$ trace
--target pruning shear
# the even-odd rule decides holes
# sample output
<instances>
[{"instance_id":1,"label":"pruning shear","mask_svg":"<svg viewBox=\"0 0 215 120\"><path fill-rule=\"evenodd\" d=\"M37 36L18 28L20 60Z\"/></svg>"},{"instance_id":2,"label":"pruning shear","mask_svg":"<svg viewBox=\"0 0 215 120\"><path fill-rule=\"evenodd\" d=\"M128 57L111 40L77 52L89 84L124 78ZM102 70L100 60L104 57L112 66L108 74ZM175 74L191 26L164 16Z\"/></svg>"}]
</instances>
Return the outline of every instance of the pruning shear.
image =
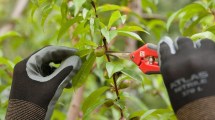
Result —
<instances>
[{"instance_id":1,"label":"pruning shear","mask_svg":"<svg viewBox=\"0 0 215 120\"><path fill-rule=\"evenodd\" d=\"M119 58L132 60L139 68L143 73L148 74L155 74L160 73L160 69L158 61L157 46L153 44L149 43L147 43L138 49L133 52L121 52L107 51L106 54L108 55L115 56Z\"/></svg>"}]
</instances>

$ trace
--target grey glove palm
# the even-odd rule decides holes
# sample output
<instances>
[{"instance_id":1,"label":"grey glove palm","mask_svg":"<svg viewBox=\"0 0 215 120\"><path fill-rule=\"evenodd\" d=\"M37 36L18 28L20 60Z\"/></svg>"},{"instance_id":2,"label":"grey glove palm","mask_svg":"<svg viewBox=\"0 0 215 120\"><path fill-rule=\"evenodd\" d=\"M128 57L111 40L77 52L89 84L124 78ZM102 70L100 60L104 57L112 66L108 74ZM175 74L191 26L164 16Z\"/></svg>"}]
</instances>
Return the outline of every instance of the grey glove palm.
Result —
<instances>
[{"instance_id":1,"label":"grey glove palm","mask_svg":"<svg viewBox=\"0 0 215 120\"><path fill-rule=\"evenodd\" d=\"M49 46L40 50L33 54L29 57L20 62L15 66L14 71L13 80L10 94L9 103L6 119L29 119L46 119L50 119L54 106L59 97L63 90L80 68L81 64L81 59L77 56L75 56L76 50L71 48L56 46ZM60 67L56 69L48 65L52 62L57 63L61 63Z\"/></svg>"}]
</instances>

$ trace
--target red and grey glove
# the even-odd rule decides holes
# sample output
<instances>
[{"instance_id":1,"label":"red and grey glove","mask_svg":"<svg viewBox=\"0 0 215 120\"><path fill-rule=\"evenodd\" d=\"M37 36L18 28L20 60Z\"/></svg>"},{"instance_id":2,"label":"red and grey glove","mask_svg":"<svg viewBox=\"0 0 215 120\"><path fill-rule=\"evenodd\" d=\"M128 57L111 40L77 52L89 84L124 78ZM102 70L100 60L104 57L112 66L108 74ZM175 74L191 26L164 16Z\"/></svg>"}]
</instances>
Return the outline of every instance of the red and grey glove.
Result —
<instances>
[{"instance_id":1,"label":"red and grey glove","mask_svg":"<svg viewBox=\"0 0 215 120\"><path fill-rule=\"evenodd\" d=\"M9 100L9 104L6 116L6 120L45 120L43 119L49 120L53 111L55 104L60 96L63 90L71 80L72 78L77 72L80 68L81 64L81 59L77 56L75 56L76 50L71 48L56 46L48 46L38 51L22 61L17 64L14 69L13 80ZM57 63L61 63L59 68L55 68L51 67L48 65L52 62Z\"/></svg>"},{"instance_id":2,"label":"red and grey glove","mask_svg":"<svg viewBox=\"0 0 215 120\"><path fill-rule=\"evenodd\" d=\"M208 39L201 40L196 42L192 42L189 38L178 38L174 44L170 38L166 37L159 43L158 49L161 69L161 71L164 81L166 87L174 110L180 120L215 120L215 43Z\"/></svg>"}]
</instances>

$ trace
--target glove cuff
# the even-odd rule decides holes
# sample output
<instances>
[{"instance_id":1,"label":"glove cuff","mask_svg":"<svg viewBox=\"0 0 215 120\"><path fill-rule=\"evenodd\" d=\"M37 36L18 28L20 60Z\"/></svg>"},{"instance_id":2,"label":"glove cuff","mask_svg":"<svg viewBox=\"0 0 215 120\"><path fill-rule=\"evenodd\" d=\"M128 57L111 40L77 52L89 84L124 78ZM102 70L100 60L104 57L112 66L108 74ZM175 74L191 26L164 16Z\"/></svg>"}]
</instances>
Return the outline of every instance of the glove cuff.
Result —
<instances>
[{"instance_id":1,"label":"glove cuff","mask_svg":"<svg viewBox=\"0 0 215 120\"><path fill-rule=\"evenodd\" d=\"M46 110L37 105L26 101L15 99L11 99L10 98L8 107L6 117L5 119L8 120L44 120L46 114Z\"/></svg>"},{"instance_id":2,"label":"glove cuff","mask_svg":"<svg viewBox=\"0 0 215 120\"><path fill-rule=\"evenodd\" d=\"M215 104L215 96L209 96L211 97L207 97L196 100L187 104L178 110L176 113L179 120L214 120L215 118L215 110L214 112Z\"/></svg>"}]
</instances>

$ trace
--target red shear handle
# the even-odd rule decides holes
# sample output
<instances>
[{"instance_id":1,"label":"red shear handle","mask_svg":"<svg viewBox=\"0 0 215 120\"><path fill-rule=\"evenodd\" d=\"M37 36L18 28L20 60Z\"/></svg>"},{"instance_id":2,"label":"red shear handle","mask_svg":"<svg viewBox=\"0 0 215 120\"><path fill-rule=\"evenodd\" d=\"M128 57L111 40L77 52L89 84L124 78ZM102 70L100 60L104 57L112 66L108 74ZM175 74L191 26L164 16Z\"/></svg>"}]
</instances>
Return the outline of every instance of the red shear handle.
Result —
<instances>
[{"instance_id":1,"label":"red shear handle","mask_svg":"<svg viewBox=\"0 0 215 120\"><path fill-rule=\"evenodd\" d=\"M160 73L160 68L158 62L155 60L158 59L157 49L155 45L148 43L141 47L137 50L131 53L130 56L131 60L137 65L138 65L141 71L146 74L153 74Z\"/></svg>"}]
</instances>

